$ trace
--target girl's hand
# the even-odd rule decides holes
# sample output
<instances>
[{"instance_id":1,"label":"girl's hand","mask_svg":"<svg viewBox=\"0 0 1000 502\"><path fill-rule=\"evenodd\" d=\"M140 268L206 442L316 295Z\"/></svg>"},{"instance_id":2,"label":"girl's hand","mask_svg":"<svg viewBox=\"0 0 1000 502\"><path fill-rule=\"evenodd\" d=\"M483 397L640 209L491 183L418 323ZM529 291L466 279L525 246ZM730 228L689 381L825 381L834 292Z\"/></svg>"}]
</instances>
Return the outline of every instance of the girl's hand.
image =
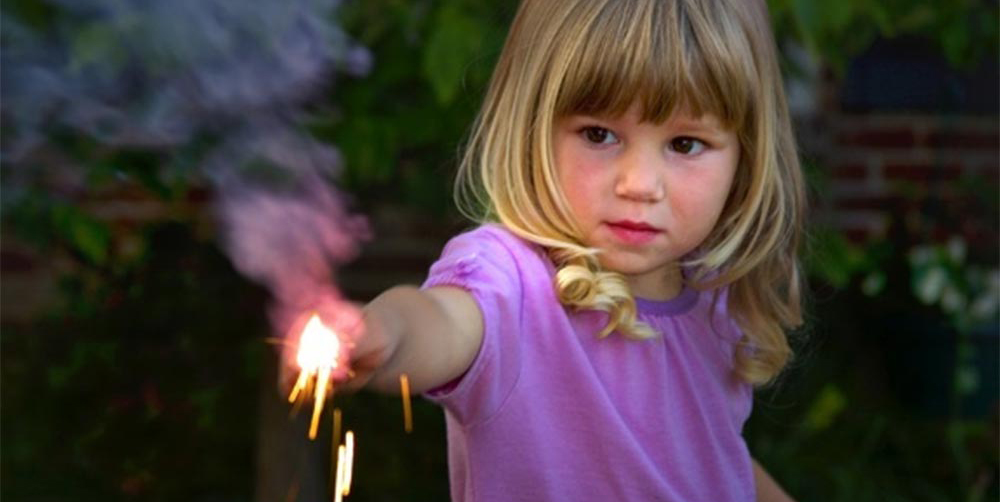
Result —
<instances>
[{"instance_id":1,"label":"girl's hand","mask_svg":"<svg viewBox=\"0 0 1000 502\"><path fill-rule=\"evenodd\" d=\"M377 319L368 320L364 319L362 308L355 304L339 303L319 319L323 328L331 330L339 342L340 356L329 372L330 379L329 383L335 391L354 391L365 385L371 377L373 371L383 364L391 352L393 347ZM292 327L282 344L279 359L278 391L286 396L290 394L298 379L302 370L297 361L299 349L306 325L311 319L303 318Z\"/></svg>"},{"instance_id":2,"label":"girl's hand","mask_svg":"<svg viewBox=\"0 0 1000 502\"><path fill-rule=\"evenodd\" d=\"M348 353L350 374L346 380L342 380L335 383L336 389L351 392L357 391L369 384L380 368L383 368L397 350L400 342L399 330L387 329L386 320L375 309L365 308L361 320L357 325L356 330L350 334L349 338L354 342Z\"/></svg>"}]
</instances>

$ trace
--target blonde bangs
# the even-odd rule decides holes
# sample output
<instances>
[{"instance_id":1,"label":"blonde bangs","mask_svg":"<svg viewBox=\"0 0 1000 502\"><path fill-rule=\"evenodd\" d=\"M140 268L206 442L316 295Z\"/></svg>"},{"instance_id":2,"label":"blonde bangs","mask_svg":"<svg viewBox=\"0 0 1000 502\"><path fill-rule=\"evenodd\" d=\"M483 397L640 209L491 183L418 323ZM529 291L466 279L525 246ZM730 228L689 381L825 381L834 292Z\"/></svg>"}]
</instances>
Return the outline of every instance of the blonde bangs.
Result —
<instances>
[{"instance_id":1,"label":"blonde bangs","mask_svg":"<svg viewBox=\"0 0 1000 502\"><path fill-rule=\"evenodd\" d=\"M568 70L561 83L555 109L556 117L578 114L618 117L638 101L641 107L642 120L656 123L663 122L679 109L696 116L712 113L728 129L741 130L751 123L753 98L759 85L748 42L740 30L721 29L712 18L711 6L684 3L623 1L606 3L599 15L578 20L589 24L577 27L587 44L565 44L553 57L568 60Z\"/></svg>"}]
</instances>

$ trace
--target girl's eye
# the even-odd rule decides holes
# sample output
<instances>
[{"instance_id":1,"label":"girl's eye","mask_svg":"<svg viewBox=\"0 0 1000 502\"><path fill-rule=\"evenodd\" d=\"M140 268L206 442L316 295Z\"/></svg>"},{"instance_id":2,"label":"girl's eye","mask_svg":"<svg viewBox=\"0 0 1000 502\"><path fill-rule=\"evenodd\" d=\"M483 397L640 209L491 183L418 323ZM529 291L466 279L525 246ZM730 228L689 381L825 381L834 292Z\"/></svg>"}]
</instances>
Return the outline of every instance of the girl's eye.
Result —
<instances>
[{"instance_id":1,"label":"girl's eye","mask_svg":"<svg viewBox=\"0 0 1000 502\"><path fill-rule=\"evenodd\" d=\"M686 155L695 155L702 152L706 147L705 143L700 140L690 137L679 137L671 140L671 148L677 152Z\"/></svg>"},{"instance_id":2,"label":"girl's eye","mask_svg":"<svg viewBox=\"0 0 1000 502\"><path fill-rule=\"evenodd\" d=\"M617 142L616 136L606 128L594 126L583 127L581 132L586 140L591 143L598 144L613 144Z\"/></svg>"}]
</instances>

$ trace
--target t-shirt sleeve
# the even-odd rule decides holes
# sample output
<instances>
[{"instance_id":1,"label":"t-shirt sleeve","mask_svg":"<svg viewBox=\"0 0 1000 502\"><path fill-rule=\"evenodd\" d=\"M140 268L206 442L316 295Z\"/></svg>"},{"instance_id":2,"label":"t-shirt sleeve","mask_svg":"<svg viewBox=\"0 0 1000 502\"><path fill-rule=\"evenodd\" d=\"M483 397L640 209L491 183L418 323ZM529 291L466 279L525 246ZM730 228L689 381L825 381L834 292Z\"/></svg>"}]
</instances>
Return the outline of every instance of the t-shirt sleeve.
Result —
<instances>
[{"instance_id":1,"label":"t-shirt sleeve","mask_svg":"<svg viewBox=\"0 0 1000 502\"><path fill-rule=\"evenodd\" d=\"M516 383L520 369L520 353L517 338L521 330L522 304L522 283L516 257L512 249L511 237L502 235L499 230L488 227L481 228L455 237L445 247L441 256L430 268L429 275L422 287L451 286L464 289L472 294L481 312L483 320L483 338L477 354L467 371L454 381L426 393L425 397L442 405L462 424L468 426L487 419L499 410Z\"/></svg>"}]
</instances>

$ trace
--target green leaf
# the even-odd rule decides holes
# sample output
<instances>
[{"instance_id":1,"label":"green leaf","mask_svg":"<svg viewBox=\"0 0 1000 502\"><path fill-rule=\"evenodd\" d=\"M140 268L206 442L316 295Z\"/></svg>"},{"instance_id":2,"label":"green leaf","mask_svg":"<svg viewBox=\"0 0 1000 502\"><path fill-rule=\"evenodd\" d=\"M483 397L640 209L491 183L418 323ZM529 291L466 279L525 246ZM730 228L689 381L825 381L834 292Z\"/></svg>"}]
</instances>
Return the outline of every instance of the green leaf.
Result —
<instances>
[{"instance_id":1,"label":"green leaf","mask_svg":"<svg viewBox=\"0 0 1000 502\"><path fill-rule=\"evenodd\" d=\"M862 249L851 243L841 234L829 229L816 231L808 259L811 274L815 275L836 288L843 288L849 285L853 277L866 269L869 260Z\"/></svg>"},{"instance_id":2,"label":"green leaf","mask_svg":"<svg viewBox=\"0 0 1000 502\"><path fill-rule=\"evenodd\" d=\"M972 365L966 364L958 368L955 375L955 391L962 396L967 396L975 393L979 386L979 373L976 367Z\"/></svg>"},{"instance_id":3,"label":"green leaf","mask_svg":"<svg viewBox=\"0 0 1000 502\"><path fill-rule=\"evenodd\" d=\"M809 431L813 432L825 430L830 426L846 406L847 400L843 393L836 385L828 384L823 389L810 407L804 422L804 427Z\"/></svg>"},{"instance_id":4,"label":"green leaf","mask_svg":"<svg viewBox=\"0 0 1000 502\"><path fill-rule=\"evenodd\" d=\"M219 403L222 392L221 387L207 387L192 392L190 399L191 403L197 410L197 427L202 430L210 428L215 424L218 413Z\"/></svg>"},{"instance_id":5,"label":"green leaf","mask_svg":"<svg viewBox=\"0 0 1000 502\"><path fill-rule=\"evenodd\" d=\"M392 123L379 117L361 116L343 128L337 142L346 158L346 168L351 175L363 185L385 182L395 173L395 164L398 147L394 135L394 129Z\"/></svg>"},{"instance_id":6,"label":"green leaf","mask_svg":"<svg viewBox=\"0 0 1000 502\"><path fill-rule=\"evenodd\" d=\"M941 41L943 50L950 63L955 66L959 66L967 56L970 40L970 34L967 26L963 23L957 23L953 22L948 24L941 35Z\"/></svg>"},{"instance_id":7,"label":"green leaf","mask_svg":"<svg viewBox=\"0 0 1000 502\"><path fill-rule=\"evenodd\" d=\"M873 21L878 28L880 34L887 37L891 37L895 35L896 27L892 22L892 18L889 9L883 4L881 0L870 0L864 3L863 14Z\"/></svg>"},{"instance_id":8,"label":"green leaf","mask_svg":"<svg viewBox=\"0 0 1000 502\"><path fill-rule=\"evenodd\" d=\"M478 20L462 12L458 7L449 4L440 9L432 32L423 55L422 68L424 76L430 84L440 104L449 104L453 101L462 83L466 69L471 61L479 54L482 44L482 38L487 30Z\"/></svg>"},{"instance_id":9,"label":"green leaf","mask_svg":"<svg viewBox=\"0 0 1000 502\"><path fill-rule=\"evenodd\" d=\"M109 63L118 64L124 60L125 55L115 30L108 24L95 22L85 27L74 34L71 41L71 50L69 67L72 71L77 72L88 66L99 63Z\"/></svg>"},{"instance_id":10,"label":"green leaf","mask_svg":"<svg viewBox=\"0 0 1000 502\"><path fill-rule=\"evenodd\" d=\"M863 281L861 287L864 294L870 297L876 296L884 290L887 280L886 274L879 269L868 274Z\"/></svg>"},{"instance_id":11,"label":"green leaf","mask_svg":"<svg viewBox=\"0 0 1000 502\"><path fill-rule=\"evenodd\" d=\"M932 266L925 269L919 269L914 271L912 286L915 295L925 304L929 305L934 304L940 299L943 292L948 283L947 273L944 268L937 266Z\"/></svg>"},{"instance_id":12,"label":"green leaf","mask_svg":"<svg viewBox=\"0 0 1000 502\"><path fill-rule=\"evenodd\" d=\"M63 239L67 240L72 248L93 264L102 265L106 263L108 258L111 238L108 226L104 223L71 206L55 206L52 213L53 224L57 231Z\"/></svg>"}]
</instances>

